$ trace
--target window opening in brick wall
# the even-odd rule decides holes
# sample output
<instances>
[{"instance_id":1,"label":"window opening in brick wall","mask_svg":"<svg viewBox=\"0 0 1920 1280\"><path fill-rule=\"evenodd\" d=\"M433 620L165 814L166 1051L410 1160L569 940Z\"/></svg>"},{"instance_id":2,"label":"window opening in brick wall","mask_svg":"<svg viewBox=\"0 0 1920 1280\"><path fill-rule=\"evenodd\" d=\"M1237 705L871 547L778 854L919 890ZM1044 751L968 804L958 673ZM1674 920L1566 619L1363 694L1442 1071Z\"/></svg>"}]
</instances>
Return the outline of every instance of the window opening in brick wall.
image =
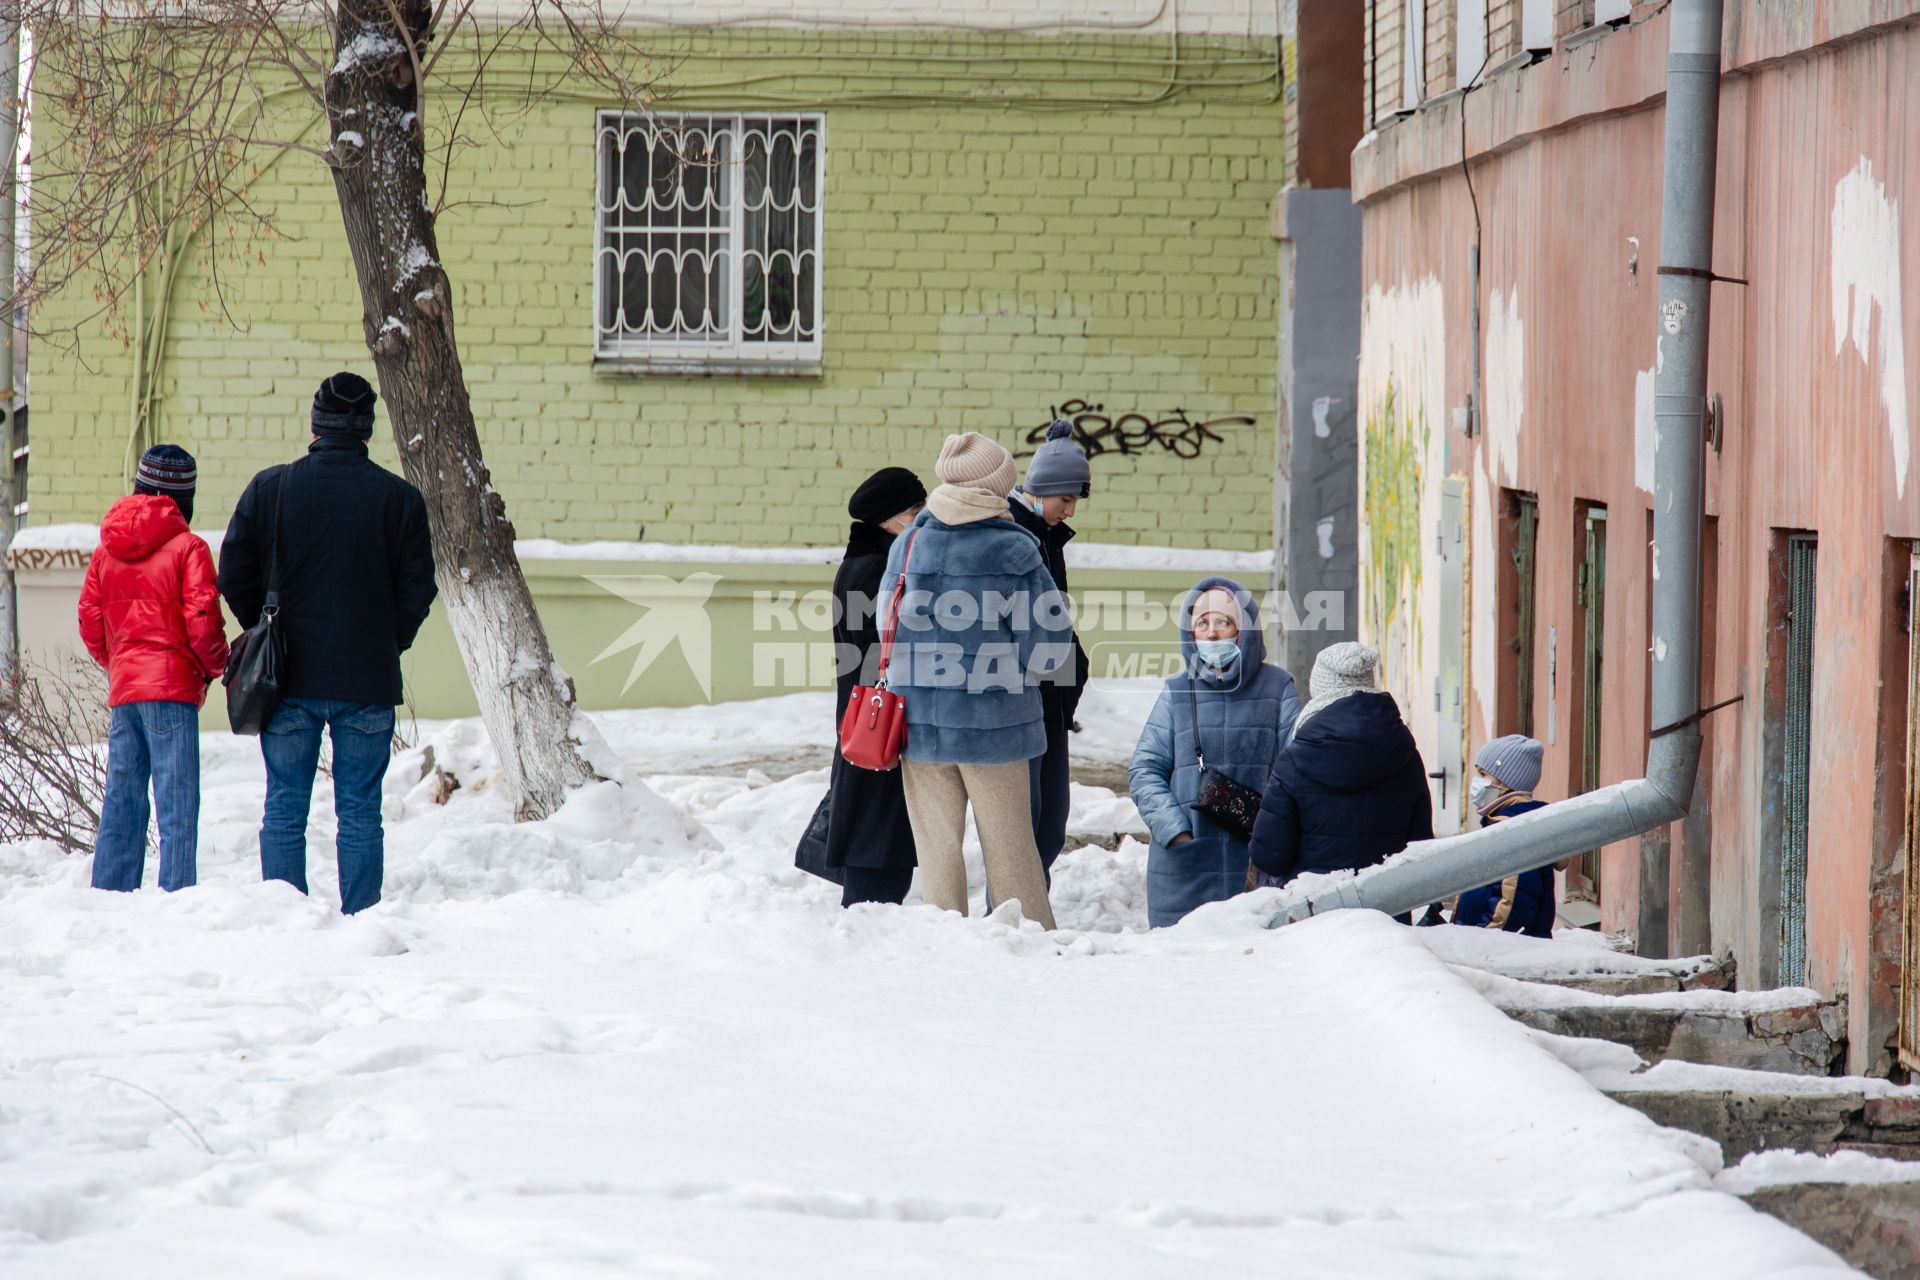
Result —
<instances>
[{"instance_id":1,"label":"window opening in brick wall","mask_svg":"<svg viewBox=\"0 0 1920 1280\"><path fill-rule=\"evenodd\" d=\"M1470 87L1487 62L1490 33L1488 27L1488 12L1483 0L1461 0L1455 16L1455 88Z\"/></svg>"},{"instance_id":2,"label":"window opening in brick wall","mask_svg":"<svg viewBox=\"0 0 1920 1280\"><path fill-rule=\"evenodd\" d=\"M821 360L821 239L825 122L819 115L642 115L603 111L599 117L596 203L595 356L600 359L656 367L664 370L812 366Z\"/></svg>"},{"instance_id":3,"label":"window opening in brick wall","mask_svg":"<svg viewBox=\"0 0 1920 1280\"><path fill-rule=\"evenodd\" d=\"M0 461L11 467L13 480L12 497L14 505L11 514L15 531L26 526L29 512L28 490L30 449L28 437L28 408L23 397L15 400L16 408L4 432L0 432L0 441L5 441L6 447ZM10 513L0 512L0 520Z\"/></svg>"},{"instance_id":4,"label":"window opening in brick wall","mask_svg":"<svg viewBox=\"0 0 1920 1280\"><path fill-rule=\"evenodd\" d=\"M1554 43L1554 0L1522 0L1521 30L1523 47L1529 51L1550 51Z\"/></svg>"},{"instance_id":5,"label":"window opening in brick wall","mask_svg":"<svg viewBox=\"0 0 1920 1280\"><path fill-rule=\"evenodd\" d=\"M1402 71L1402 109L1414 109L1425 99L1425 72L1426 50L1425 13L1426 0L1404 0L1401 61Z\"/></svg>"}]
</instances>

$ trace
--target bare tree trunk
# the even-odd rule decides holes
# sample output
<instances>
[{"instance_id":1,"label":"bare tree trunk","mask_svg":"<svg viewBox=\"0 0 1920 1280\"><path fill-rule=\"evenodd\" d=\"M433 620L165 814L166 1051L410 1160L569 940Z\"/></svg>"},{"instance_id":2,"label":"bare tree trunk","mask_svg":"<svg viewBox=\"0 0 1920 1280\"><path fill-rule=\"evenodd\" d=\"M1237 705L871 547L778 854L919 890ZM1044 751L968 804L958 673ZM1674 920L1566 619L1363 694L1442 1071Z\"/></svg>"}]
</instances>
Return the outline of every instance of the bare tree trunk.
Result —
<instances>
[{"instance_id":1,"label":"bare tree trunk","mask_svg":"<svg viewBox=\"0 0 1920 1280\"><path fill-rule=\"evenodd\" d=\"M333 177L362 298L365 334L406 475L426 498L433 538L436 579L489 735L494 743L522 821L547 817L576 786L617 775L610 753L589 720L578 711L573 684L553 657L514 548L514 531L484 463L455 341L450 285L440 262L427 192L418 88L433 10L424 0L347 0L338 9L336 64L325 78Z\"/></svg>"}]
</instances>

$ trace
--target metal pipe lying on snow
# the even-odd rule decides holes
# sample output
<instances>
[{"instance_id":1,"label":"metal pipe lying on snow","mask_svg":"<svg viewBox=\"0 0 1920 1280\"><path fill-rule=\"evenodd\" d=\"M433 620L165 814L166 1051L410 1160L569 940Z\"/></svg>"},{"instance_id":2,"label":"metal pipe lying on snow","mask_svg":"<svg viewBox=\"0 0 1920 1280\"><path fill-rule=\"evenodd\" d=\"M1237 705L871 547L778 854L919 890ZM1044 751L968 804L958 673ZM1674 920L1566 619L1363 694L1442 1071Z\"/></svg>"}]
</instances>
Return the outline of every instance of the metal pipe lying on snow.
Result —
<instances>
[{"instance_id":1,"label":"metal pipe lying on snow","mask_svg":"<svg viewBox=\"0 0 1920 1280\"><path fill-rule=\"evenodd\" d=\"M1384 864L1344 879L1319 878L1282 899L1274 926L1337 908L1369 908L1396 914L1664 826L1684 816L1690 808L1700 753L1700 554L1704 484L1704 439L1723 0L1674 0L1669 15L1656 403L1653 575L1652 720L1646 777L1608 786L1483 829L1416 844Z\"/></svg>"}]
</instances>

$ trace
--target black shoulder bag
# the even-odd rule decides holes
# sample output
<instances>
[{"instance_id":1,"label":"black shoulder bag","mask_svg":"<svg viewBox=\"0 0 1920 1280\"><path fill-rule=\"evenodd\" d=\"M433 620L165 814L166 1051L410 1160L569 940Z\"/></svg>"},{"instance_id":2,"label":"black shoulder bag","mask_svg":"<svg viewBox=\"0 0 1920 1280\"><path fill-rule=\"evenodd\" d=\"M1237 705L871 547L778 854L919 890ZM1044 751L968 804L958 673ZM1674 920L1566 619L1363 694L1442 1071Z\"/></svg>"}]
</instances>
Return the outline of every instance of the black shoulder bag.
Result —
<instances>
[{"instance_id":1,"label":"black shoulder bag","mask_svg":"<svg viewBox=\"0 0 1920 1280\"><path fill-rule=\"evenodd\" d=\"M235 735L260 736L279 708L286 663L286 643L283 631L276 625L279 611L279 550L282 533L282 508L296 463L287 466L276 493L267 587L259 619L234 641L223 677L230 725Z\"/></svg>"},{"instance_id":2,"label":"black shoulder bag","mask_svg":"<svg viewBox=\"0 0 1920 1280\"><path fill-rule=\"evenodd\" d=\"M1206 764L1201 743L1194 677L1189 676L1189 697L1196 758L1199 766L1196 798L1188 807L1208 818L1242 843L1250 843L1263 798L1261 792L1245 785Z\"/></svg>"}]
</instances>

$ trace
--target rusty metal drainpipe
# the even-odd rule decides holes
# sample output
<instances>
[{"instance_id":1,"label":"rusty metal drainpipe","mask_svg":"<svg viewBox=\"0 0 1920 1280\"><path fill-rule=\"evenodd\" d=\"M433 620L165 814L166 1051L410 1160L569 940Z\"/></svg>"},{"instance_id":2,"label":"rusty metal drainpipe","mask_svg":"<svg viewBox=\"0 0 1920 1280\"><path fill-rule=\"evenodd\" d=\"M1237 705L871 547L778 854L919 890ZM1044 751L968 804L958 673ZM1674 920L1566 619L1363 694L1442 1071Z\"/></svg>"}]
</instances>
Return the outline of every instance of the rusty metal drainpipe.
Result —
<instances>
[{"instance_id":1,"label":"rusty metal drainpipe","mask_svg":"<svg viewBox=\"0 0 1920 1280\"><path fill-rule=\"evenodd\" d=\"M1382 865L1346 878L1319 877L1282 898L1271 924L1279 925L1338 908L1371 908L1394 915L1666 825L1684 816L1690 807L1700 750L1700 549L1704 484L1704 438L1723 0L1675 0L1669 11L1670 38L1666 103L1656 407L1655 537L1653 551L1653 722L1645 777L1610 785L1487 828L1417 844Z\"/></svg>"}]
</instances>

